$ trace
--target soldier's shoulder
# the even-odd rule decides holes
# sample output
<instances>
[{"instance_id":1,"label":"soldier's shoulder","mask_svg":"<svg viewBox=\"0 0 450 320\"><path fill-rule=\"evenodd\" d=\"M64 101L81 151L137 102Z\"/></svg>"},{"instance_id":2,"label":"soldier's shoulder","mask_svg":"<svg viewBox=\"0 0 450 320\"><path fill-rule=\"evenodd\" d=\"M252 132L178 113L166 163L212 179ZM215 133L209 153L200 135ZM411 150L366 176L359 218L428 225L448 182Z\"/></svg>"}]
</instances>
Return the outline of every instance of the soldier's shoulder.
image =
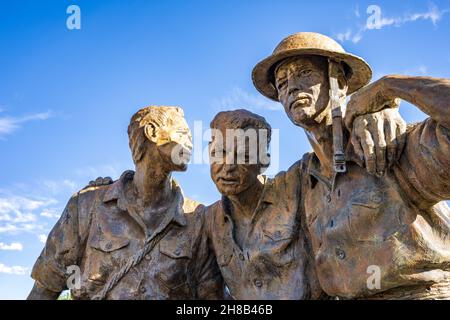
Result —
<instances>
[{"instance_id":1,"label":"soldier's shoulder","mask_svg":"<svg viewBox=\"0 0 450 320\"><path fill-rule=\"evenodd\" d=\"M190 215L198 214L199 212L203 211L204 207L204 205L198 201L192 199L187 197L184 197L183 210L185 214Z\"/></svg>"},{"instance_id":2,"label":"soldier's shoulder","mask_svg":"<svg viewBox=\"0 0 450 320\"><path fill-rule=\"evenodd\" d=\"M90 183L74 194L73 197L77 197L78 201L83 203L88 202L93 202L94 199L103 195L113 186L115 182L109 177L99 177L95 180L88 182Z\"/></svg>"},{"instance_id":3,"label":"soldier's shoulder","mask_svg":"<svg viewBox=\"0 0 450 320\"><path fill-rule=\"evenodd\" d=\"M108 187L114 183L113 179L110 177L99 177L96 179L91 181L83 188L78 192L81 193L86 193L99 190L108 188Z\"/></svg>"},{"instance_id":4,"label":"soldier's shoulder","mask_svg":"<svg viewBox=\"0 0 450 320\"><path fill-rule=\"evenodd\" d=\"M300 176L301 171L305 164L305 157L301 158L303 159L297 161L293 164L285 171L280 171L271 179L268 180L274 183L279 182L285 181L284 180L293 178L296 179Z\"/></svg>"}]
</instances>

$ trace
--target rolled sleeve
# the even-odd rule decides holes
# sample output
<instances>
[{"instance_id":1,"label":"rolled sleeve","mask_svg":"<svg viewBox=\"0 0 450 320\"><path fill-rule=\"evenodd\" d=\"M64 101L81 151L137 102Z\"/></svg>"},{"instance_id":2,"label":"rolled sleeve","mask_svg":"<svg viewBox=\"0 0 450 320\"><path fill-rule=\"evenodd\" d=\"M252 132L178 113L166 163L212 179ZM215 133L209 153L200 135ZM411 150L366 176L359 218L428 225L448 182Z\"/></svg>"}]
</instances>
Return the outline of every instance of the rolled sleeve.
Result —
<instances>
[{"instance_id":1,"label":"rolled sleeve","mask_svg":"<svg viewBox=\"0 0 450 320\"><path fill-rule=\"evenodd\" d=\"M67 288L67 267L78 264L78 259L80 250L80 241L78 229L78 195L76 194L70 199L63 212L59 220L50 232L46 243L32 270L31 277L46 289L56 292L61 292Z\"/></svg>"},{"instance_id":2,"label":"rolled sleeve","mask_svg":"<svg viewBox=\"0 0 450 320\"><path fill-rule=\"evenodd\" d=\"M406 193L414 204L420 207L429 207L441 201L450 199L450 136L448 130L429 118L407 131L407 140L405 149L399 161L399 165L393 170L400 181L400 185L405 189Z\"/></svg>"}]
</instances>

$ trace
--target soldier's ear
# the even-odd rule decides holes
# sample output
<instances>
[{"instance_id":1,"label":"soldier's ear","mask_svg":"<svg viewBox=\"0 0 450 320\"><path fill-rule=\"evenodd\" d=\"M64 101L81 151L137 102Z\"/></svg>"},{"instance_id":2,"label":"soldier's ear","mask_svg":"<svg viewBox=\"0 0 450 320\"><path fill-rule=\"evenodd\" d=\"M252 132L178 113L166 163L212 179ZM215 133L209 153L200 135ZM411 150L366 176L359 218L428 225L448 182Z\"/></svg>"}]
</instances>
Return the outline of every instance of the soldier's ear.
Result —
<instances>
[{"instance_id":1,"label":"soldier's ear","mask_svg":"<svg viewBox=\"0 0 450 320\"><path fill-rule=\"evenodd\" d=\"M152 143L157 143L158 138L157 135L157 130L156 126L153 123L149 123L145 125L144 130L145 135L149 141L154 142Z\"/></svg>"}]
</instances>

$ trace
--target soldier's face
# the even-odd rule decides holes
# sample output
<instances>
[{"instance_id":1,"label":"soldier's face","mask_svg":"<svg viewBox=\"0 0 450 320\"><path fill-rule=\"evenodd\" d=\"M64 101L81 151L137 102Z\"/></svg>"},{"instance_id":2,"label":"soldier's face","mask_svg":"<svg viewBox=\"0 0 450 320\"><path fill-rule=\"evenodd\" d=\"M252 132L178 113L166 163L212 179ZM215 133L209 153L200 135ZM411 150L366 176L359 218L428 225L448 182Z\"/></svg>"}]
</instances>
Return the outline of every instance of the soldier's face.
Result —
<instances>
[{"instance_id":1,"label":"soldier's face","mask_svg":"<svg viewBox=\"0 0 450 320\"><path fill-rule=\"evenodd\" d=\"M163 162L167 163L171 166L170 170L177 171L185 171L190 160L193 145L192 144L192 138L190 130L185 119L180 117L181 118L175 120L170 127L161 127L156 131L157 139L161 142L157 147Z\"/></svg>"},{"instance_id":2,"label":"soldier's face","mask_svg":"<svg viewBox=\"0 0 450 320\"><path fill-rule=\"evenodd\" d=\"M225 130L222 130L223 141L219 140L213 138L209 146L210 164L210 171L211 177L217 188L222 195L236 195L245 191L256 183L262 166L258 157L256 163L252 163L250 154L251 148L249 144L245 142L245 147L238 148L237 139L232 143L227 144L226 134ZM244 159L245 163L239 164L237 159Z\"/></svg>"},{"instance_id":3,"label":"soldier's face","mask_svg":"<svg viewBox=\"0 0 450 320\"><path fill-rule=\"evenodd\" d=\"M329 99L329 85L327 68L328 64L326 60L320 57L308 56L289 60L281 65L276 71L275 76L275 83L278 93L279 99L283 106L288 116L294 124L307 128L311 125L314 125L314 120L327 108Z\"/></svg>"}]
</instances>

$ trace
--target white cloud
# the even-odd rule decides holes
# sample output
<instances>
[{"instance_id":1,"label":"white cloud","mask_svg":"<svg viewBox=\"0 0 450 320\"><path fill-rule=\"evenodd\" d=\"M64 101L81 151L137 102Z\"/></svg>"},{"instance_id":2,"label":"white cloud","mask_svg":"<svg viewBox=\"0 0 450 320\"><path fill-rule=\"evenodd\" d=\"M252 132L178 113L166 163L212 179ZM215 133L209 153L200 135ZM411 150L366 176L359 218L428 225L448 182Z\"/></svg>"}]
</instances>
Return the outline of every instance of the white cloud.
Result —
<instances>
[{"instance_id":1,"label":"white cloud","mask_svg":"<svg viewBox=\"0 0 450 320\"><path fill-rule=\"evenodd\" d=\"M422 65L419 66L415 68L405 70L400 74L411 75L421 75L419 76L427 75L428 73L428 69L426 66Z\"/></svg>"},{"instance_id":2,"label":"white cloud","mask_svg":"<svg viewBox=\"0 0 450 320\"><path fill-rule=\"evenodd\" d=\"M54 219L56 219L60 217L61 213L60 211L53 208L49 208L42 211L40 215L43 217Z\"/></svg>"},{"instance_id":3,"label":"white cloud","mask_svg":"<svg viewBox=\"0 0 450 320\"><path fill-rule=\"evenodd\" d=\"M444 10L441 11L435 4L431 3L429 9L429 11L424 13L416 13L407 15L403 20L403 24L405 22L420 20L420 19L425 20L431 20L434 25L436 25L438 21L442 19L443 14L444 14L449 11L448 9Z\"/></svg>"},{"instance_id":4,"label":"white cloud","mask_svg":"<svg viewBox=\"0 0 450 320\"><path fill-rule=\"evenodd\" d=\"M0 250L6 250L17 251L21 251L23 250L23 246L22 244L18 242L14 242L10 244L9 245L2 242L0 242Z\"/></svg>"},{"instance_id":5,"label":"white cloud","mask_svg":"<svg viewBox=\"0 0 450 320\"><path fill-rule=\"evenodd\" d=\"M236 87L231 90L226 96L216 100L212 103L215 107L221 110L236 109L243 108L251 110L260 109L268 110L277 111L283 110L281 104L270 100L261 96L256 96Z\"/></svg>"},{"instance_id":6,"label":"white cloud","mask_svg":"<svg viewBox=\"0 0 450 320\"><path fill-rule=\"evenodd\" d=\"M86 179L85 183L81 187L86 186L90 180L94 180L98 177L110 177L114 179L119 178L123 171L127 170L125 167L116 163L112 163L114 164L109 164L97 166L89 166L78 169L74 173L81 178Z\"/></svg>"},{"instance_id":7,"label":"white cloud","mask_svg":"<svg viewBox=\"0 0 450 320\"><path fill-rule=\"evenodd\" d=\"M39 236L38 234L39 241L43 243L46 243L47 237L45 234L40 234Z\"/></svg>"},{"instance_id":8,"label":"white cloud","mask_svg":"<svg viewBox=\"0 0 450 320\"><path fill-rule=\"evenodd\" d=\"M24 123L32 121L39 121L46 120L51 117L51 112L45 112L43 113L38 113L20 117L12 117L8 116L0 117L0 136L10 134L20 128Z\"/></svg>"},{"instance_id":9,"label":"white cloud","mask_svg":"<svg viewBox=\"0 0 450 320\"><path fill-rule=\"evenodd\" d=\"M62 180L44 180L42 183L43 187L49 192L53 194L59 194L59 193L67 191L72 193L76 191L77 186L76 182L73 181L69 179L64 179Z\"/></svg>"},{"instance_id":10,"label":"white cloud","mask_svg":"<svg viewBox=\"0 0 450 320\"><path fill-rule=\"evenodd\" d=\"M8 266L2 263L0 263L0 273L10 274L15 275L24 275L28 273L28 268L20 266Z\"/></svg>"},{"instance_id":11,"label":"white cloud","mask_svg":"<svg viewBox=\"0 0 450 320\"><path fill-rule=\"evenodd\" d=\"M360 17L360 14L359 5L356 5L355 10L354 8L354 13L356 17Z\"/></svg>"},{"instance_id":12,"label":"white cloud","mask_svg":"<svg viewBox=\"0 0 450 320\"><path fill-rule=\"evenodd\" d=\"M339 33L336 35L337 41L338 39L341 43L342 42L350 40L352 35L352 31L349 29L344 33Z\"/></svg>"},{"instance_id":13,"label":"white cloud","mask_svg":"<svg viewBox=\"0 0 450 320\"><path fill-rule=\"evenodd\" d=\"M37 199L2 193L0 191L0 233L38 232L41 232L46 229L44 225L38 221L37 210L42 212L47 211L52 212L51 209L57 202L56 200L51 198Z\"/></svg>"},{"instance_id":14,"label":"white cloud","mask_svg":"<svg viewBox=\"0 0 450 320\"><path fill-rule=\"evenodd\" d=\"M375 14L374 10L369 10L369 16L361 16L367 18L367 19L363 26L355 29L356 31L349 29L336 35L337 40L341 42L350 41L357 44L363 37L364 33L370 30L379 30L385 27L390 26L400 27L404 24L421 20L430 20L435 27L445 14L450 11L449 9L439 9L434 3L430 3L429 6L428 11L415 13L406 13L401 16L389 17L385 16L384 17L380 7L376 6L369 6L378 8L380 15L376 18L369 18ZM359 9L354 11L356 18L360 18Z\"/></svg>"}]
</instances>

